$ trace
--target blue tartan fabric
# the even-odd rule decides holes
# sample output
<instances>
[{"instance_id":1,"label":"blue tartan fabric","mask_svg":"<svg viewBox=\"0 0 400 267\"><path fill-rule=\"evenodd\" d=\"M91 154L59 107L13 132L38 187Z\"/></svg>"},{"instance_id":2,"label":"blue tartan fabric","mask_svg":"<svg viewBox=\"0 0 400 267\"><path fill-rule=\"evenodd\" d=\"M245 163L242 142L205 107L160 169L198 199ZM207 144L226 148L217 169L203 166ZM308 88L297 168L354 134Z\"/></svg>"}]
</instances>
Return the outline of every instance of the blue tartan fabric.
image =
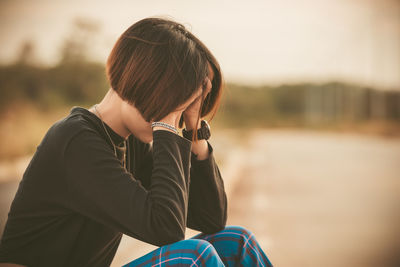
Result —
<instances>
[{"instance_id":1,"label":"blue tartan fabric","mask_svg":"<svg viewBox=\"0 0 400 267\"><path fill-rule=\"evenodd\" d=\"M252 232L241 226L228 226L224 229L214 234L207 234L201 233L194 236L189 239L184 240L163 246L123 266L123 267L150 266L164 267L169 266L259 266L268 267L272 266L271 262L261 248Z\"/></svg>"}]
</instances>

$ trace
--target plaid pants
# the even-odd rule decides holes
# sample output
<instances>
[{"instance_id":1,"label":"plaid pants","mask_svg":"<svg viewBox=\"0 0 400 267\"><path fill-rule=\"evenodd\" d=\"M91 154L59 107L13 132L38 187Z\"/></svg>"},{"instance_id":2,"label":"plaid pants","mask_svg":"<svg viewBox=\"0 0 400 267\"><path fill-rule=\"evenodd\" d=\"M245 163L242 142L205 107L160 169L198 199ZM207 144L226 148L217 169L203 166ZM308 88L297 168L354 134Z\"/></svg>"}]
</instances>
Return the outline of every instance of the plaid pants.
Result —
<instances>
[{"instance_id":1,"label":"plaid pants","mask_svg":"<svg viewBox=\"0 0 400 267\"><path fill-rule=\"evenodd\" d=\"M268 267L273 266L263 251L256 240L254 235L248 230L240 226L226 226L225 229L213 234L207 234L201 233L196 235L189 239L183 240L170 244L161 247L123 266L123 267L144 266L156 266L160 267L165 266L227 266L259 266Z\"/></svg>"}]
</instances>

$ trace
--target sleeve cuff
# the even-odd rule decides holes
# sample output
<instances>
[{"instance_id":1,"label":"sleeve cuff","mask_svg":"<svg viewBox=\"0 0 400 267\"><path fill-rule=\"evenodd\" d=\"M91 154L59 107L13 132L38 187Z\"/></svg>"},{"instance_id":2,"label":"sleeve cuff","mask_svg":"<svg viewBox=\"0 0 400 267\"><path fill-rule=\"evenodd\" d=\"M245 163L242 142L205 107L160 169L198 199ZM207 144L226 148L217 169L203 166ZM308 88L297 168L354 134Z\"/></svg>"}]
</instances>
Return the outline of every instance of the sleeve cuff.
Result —
<instances>
[{"instance_id":1,"label":"sleeve cuff","mask_svg":"<svg viewBox=\"0 0 400 267\"><path fill-rule=\"evenodd\" d=\"M206 164L210 164L213 160L214 157L213 148L210 143L206 140L208 146L209 154L207 158L202 160L198 160L197 157L197 155L192 152L191 153L191 158L192 166L198 166Z\"/></svg>"}]
</instances>

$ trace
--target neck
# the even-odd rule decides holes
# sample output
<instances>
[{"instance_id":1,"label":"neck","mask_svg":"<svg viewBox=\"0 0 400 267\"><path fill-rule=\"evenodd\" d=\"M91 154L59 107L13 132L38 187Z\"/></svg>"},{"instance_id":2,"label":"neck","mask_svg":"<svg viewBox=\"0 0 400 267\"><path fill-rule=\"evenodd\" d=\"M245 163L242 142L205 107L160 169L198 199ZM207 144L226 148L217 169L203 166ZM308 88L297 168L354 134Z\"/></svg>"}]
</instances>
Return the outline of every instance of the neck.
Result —
<instances>
[{"instance_id":1,"label":"neck","mask_svg":"<svg viewBox=\"0 0 400 267\"><path fill-rule=\"evenodd\" d=\"M121 110L122 100L116 92L110 89L104 97L102 101L96 106L97 113L91 110L93 112L98 116L119 135L126 139L130 134L129 130L126 127L123 122L121 114Z\"/></svg>"}]
</instances>

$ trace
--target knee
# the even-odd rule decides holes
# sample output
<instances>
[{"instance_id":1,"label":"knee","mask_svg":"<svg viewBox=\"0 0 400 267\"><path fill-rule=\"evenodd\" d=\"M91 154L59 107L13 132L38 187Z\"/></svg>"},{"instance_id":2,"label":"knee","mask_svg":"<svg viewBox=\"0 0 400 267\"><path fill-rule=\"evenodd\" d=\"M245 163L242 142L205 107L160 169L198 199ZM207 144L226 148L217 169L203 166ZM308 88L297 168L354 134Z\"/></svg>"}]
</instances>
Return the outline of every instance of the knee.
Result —
<instances>
[{"instance_id":1,"label":"knee","mask_svg":"<svg viewBox=\"0 0 400 267\"><path fill-rule=\"evenodd\" d=\"M253 235L253 233L248 229L242 226L232 225L228 226L227 225L223 231L230 232L238 234L246 239L246 240L252 237Z\"/></svg>"},{"instance_id":2,"label":"knee","mask_svg":"<svg viewBox=\"0 0 400 267\"><path fill-rule=\"evenodd\" d=\"M188 240L183 240L163 246L152 252L123 266L125 267L136 266L146 264L144 263L152 264L152 266L161 265L163 263L167 263L171 265L188 266L223 266L217 252L216 251L212 244L205 240L197 239L186 239Z\"/></svg>"},{"instance_id":3,"label":"knee","mask_svg":"<svg viewBox=\"0 0 400 267\"><path fill-rule=\"evenodd\" d=\"M201 239L189 239L185 240L182 240L176 243L175 243L180 249L184 249L185 252L183 252L187 257L192 258L192 261L196 263L197 262L201 262L208 261L213 262L220 261L219 258L217 251L211 243L205 240Z\"/></svg>"},{"instance_id":4,"label":"knee","mask_svg":"<svg viewBox=\"0 0 400 267\"><path fill-rule=\"evenodd\" d=\"M193 251L201 252L208 247L212 247L212 244L209 242L205 240L201 239L185 239L187 240L182 240L176 243L180 247Z\"/></svg>"}]
</instances>

